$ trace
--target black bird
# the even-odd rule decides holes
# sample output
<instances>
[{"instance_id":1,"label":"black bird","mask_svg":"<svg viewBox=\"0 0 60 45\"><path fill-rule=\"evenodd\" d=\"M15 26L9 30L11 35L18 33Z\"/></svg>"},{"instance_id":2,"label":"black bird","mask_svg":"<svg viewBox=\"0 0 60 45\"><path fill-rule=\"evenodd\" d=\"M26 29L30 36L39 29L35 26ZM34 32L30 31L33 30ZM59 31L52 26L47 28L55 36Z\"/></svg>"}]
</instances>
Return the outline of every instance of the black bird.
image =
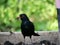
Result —
<instances>
[{"instance_id":1,"label":"black bird","mask_svg":"<svg viewBox=\"0 0 60 45\"><path fill-rule=\"evenodd\" d=\"M31 40L31 36L33 35L36 36L41 36L33 31L35 30L34 25L31 21L30 21L26 15L27 14L20 14L18 18L20 18L22 22L21 25L21 31L23 35L24 38L24 40L26 36L29 36Z\"/></svg>"}]
</instances>

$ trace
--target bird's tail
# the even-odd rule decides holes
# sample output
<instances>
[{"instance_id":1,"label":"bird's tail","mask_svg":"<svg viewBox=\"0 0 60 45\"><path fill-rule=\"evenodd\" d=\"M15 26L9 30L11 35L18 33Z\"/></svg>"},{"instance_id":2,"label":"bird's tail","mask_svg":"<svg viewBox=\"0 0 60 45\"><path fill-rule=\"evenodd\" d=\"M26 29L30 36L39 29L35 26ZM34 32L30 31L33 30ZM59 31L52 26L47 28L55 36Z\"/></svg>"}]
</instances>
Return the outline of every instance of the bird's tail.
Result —
<instances>
[{"instance_id":1,"label":"bird's tail","mask_svg":"<svg viewBox=\"0 0 60 45\"><path fill-rule=\"evenodd\" d=\"M39 34L35 33L32 35L37 36L41 36Z\"/></svg>"}]
</instances>

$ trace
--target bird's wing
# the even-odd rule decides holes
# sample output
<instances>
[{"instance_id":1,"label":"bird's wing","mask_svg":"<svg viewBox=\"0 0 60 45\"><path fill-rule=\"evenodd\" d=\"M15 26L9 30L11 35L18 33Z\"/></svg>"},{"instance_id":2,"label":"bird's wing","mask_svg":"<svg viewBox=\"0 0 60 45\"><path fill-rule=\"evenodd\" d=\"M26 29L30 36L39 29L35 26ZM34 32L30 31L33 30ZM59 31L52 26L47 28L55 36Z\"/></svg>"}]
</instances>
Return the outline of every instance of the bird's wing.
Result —
<instances>
[{"instance_id":1,"label":"bird's wing","mask_svg":"<svg viewBox=\"0 0 60 45\"><path fill-rule=\"evenodd\" d=\"M34 25L31 21L30 23L30 27L32 32L34 32L35 28L34 29Z\"/></svg>"},{"instance_id":2,"label":"bird's wing","mask_svg":"<svg viewBox=\"0 0 60 45\"><path fill-rule=\"evenodd\" d=\"M21 30L32 32L34 32L34 26L32 22L25 22L27 23L22 23L21 26Z\"/></svg>"}]
</instances>

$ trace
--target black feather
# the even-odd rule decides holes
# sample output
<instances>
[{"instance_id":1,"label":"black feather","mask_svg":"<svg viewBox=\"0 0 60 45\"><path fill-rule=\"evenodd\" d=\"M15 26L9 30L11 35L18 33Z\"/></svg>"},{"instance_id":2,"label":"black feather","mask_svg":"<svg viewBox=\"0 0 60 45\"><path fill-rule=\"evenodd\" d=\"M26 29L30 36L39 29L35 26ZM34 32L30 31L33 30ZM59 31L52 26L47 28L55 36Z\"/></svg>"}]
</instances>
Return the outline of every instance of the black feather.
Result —
<instances>
[{"instance_id":1,"label":"black feather","mask_svg":"<svg viewBox=\"0 0 60 45\"><path fill-rule=\"evenodd\" d=\"M33 31L35 30L34 25L30 20L29 20L26 14L20 14L19 18L20 18L22 22L21 25L21 31L23 35L24 39L27 35L28 36L31 38L32 35L37 36L41 36Z\"/></svg>"}]
</instances>

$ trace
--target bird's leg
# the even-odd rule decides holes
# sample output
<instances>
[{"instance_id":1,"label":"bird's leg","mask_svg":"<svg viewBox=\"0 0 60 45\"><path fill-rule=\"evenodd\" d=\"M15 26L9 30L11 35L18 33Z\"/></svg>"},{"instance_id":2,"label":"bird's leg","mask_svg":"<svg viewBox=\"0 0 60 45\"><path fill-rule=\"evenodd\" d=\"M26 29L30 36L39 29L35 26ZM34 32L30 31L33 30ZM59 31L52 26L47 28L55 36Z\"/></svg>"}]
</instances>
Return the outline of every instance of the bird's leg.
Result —
<instances>
[{"instance_id":1,"label":"bird's leg","mask_svg":"<svg viewBox=\"0 0 60 45\"><path fill-rule=\"evenodd\" d=\"M24 45L25 45L25 37L24 39Z\"/></svg>"},{"instance_id":2,"label":"bird's leg","mask_svg":"<svg viewBox=\"0 0 60 45\"><path fill-rule=\"evenodd\" d=\"M33 45L32 40L30 35L31 43L31 45L32 43Z\"/></svg>"},{"instance_id":3,"label":"bird's leg","mask_svg":"<svg viewBox=\"0 0 60 45\"><path fill-rule=\"evenodd\" d=\"M24 45L25 45L25 35L24 37Z\"/></svg>"},{"instance_id":4,"label":"bird's leg","mask_svg":"<svg viewBox=\"0 0 60 45\"><path fill-rule=\"evenodd\" d=\"M32 44L32 40L31 38L31 42Z\"/></svg>"}]
</instances>

